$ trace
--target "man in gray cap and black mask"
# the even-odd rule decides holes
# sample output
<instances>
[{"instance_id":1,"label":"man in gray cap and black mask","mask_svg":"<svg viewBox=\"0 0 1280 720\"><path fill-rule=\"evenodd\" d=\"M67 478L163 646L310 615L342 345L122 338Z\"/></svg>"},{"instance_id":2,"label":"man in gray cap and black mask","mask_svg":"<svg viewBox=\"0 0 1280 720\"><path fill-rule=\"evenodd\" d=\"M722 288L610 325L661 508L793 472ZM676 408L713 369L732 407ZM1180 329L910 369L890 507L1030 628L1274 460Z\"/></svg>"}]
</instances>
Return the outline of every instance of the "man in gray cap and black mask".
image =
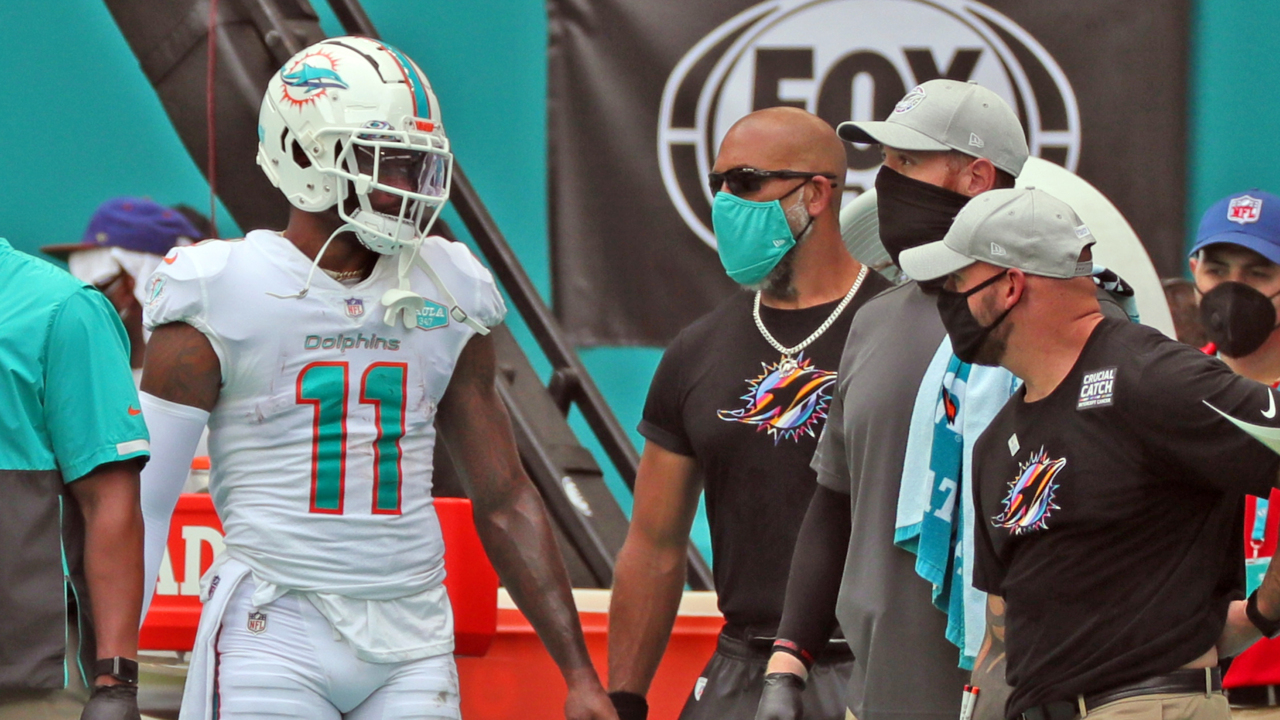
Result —
<instances>
[{"instance_id":1,"label":"man in gray cap and black mask","mask_svg":"<svg viewBox=\"0 0 1280 720\"><path fill-rule=\"evenodd\" d=\"M895 529L912 406L927 369L945 337L932 292L912 281L868 301L852 322L825 431L812 462L820 483L803 522L792 561L785 608L756 720L789 720L800 717L797 698L809 664L828 636L821 622L834 609L856 660L846 699L850 715L860 720L956 720L970 673L960 667L958 648L947 641L948 617L935 606L932 584L916 573L917 555L895 544ZM876 182L880 236L896 265L904 249L940 240L969 199L996 188L1012 186L1028 155L1023 128L1013 110L993 92L976 84L933 79L907 93L885 122L843 123L837 131L848 142L881 144L885 160ZM1002 694L992 687L986 695L998 700Z\"/></svg>"},{"instance_id":2,"label":"man in gray cap and black mask","mask_svg":"<svg viewBox=\"0 0 1280 720\"><path fill-rule=\"evenodd\" d=\"M993 191L961 210L944 240L903 252L903 269L915 278L944 282L936 305L954 346L967 348L976 363L1003 366L1025 382L983 432L974 452L973 497L977 556L974 585L1007 602L1008 635L991 633L991 645L1007 651L1007 677L1013 689L1003 714L1009 720L1058 720L1151 717L1215 720L1231 718L1217 666L1220 659L1237 653L1263 635L1280 635L1280 575L1273 565L1259 590L1244 601L1241 507L1243 493L1265 495L1276 483L1280 457L1241 430L1274 434L1274 392L1267 386L1238 376L1219 360L1168 338L1152 328L1102 316L1091 277L1093 236L1068 205L1038 189Z\"/></svg>"}]
</instances>

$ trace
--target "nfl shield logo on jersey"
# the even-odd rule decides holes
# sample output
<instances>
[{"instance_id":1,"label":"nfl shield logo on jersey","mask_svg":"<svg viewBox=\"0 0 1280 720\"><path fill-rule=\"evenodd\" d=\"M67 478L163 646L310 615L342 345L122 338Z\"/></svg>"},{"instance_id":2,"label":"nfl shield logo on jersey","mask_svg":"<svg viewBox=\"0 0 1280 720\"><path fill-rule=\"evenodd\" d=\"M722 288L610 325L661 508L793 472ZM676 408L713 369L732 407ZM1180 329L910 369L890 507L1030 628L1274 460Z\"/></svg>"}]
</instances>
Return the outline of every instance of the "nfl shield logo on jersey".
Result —
<instances>
[{"instance_id":1,"label":"nfl shield logo on jersey","mask_svg":"<svg viewBox=\"0 0 1280 720\"><path fill-rule=\"evenodd\" d=\"M1263 200L1246 195L1230 199L1227 220L1240 224L1255 223L1259 220Z\"/></svg>"},{"instance_id":2,"label":"nfl shield logo on jersey","mask_svg":"<svg viewBox=\"0 0 1280 720\"><path fill-rule=\"evenodd\" d=\"M255 635L261 634L265 631L267 622L267 617L263 612L252 611L248 614L247 627L249 632Z\"/></svg>"},{"instance_id":3,"label":"nfl shield logo on jersey","mask_svg":"<svg viewBox=\"0 0 1280 720\"><path fill-rule=\"evenodd\" d=\"M361 317L364 313L364 306L362 298L350 298L345 300L346 306L346 313L348 317L355 318Z\"/></svg>"},{"instance_id":4,"label":"nfl shield logo on jersey","mask_svg":"<svg viewBox=\"0 0 1280 720\"><path fill-rule=\"evenodd\" d=\"M426 330L431 330L449 325L449 315L447 310L443 305L429 300L424 300L424 307L417 314L417 327Z\"/></svg>"}]
</instances>

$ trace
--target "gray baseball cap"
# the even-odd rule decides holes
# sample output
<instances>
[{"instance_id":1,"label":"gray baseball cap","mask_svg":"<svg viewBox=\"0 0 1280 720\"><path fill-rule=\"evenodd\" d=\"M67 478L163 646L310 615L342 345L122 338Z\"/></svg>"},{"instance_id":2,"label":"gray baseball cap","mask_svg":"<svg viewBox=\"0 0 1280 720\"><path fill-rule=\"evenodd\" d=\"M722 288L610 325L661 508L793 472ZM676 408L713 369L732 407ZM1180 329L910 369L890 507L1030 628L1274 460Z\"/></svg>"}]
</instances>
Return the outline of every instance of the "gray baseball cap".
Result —
<instances>
[{"instance_id":1,"label":"gray baseball cap","mask_svg":"<svg viewBox=\"0 0 1280 720\"><path fill-rule=\"evenodd\" d=\"M1086 276L1092 274L1092 261L1080 261L1081 253L1095 243L1094 237L1069 205L1041 190L1033 188L991 190L975 197L958 213L952 226L942 240L906 250L899 256L903 271L916 281L938 279L979 261L1002 267L1019 269L1029 274L1062 279Z\"/></svg>"},{"instance_id":2,"label":"gray baseball cap","mask_svg":"<svg viewBox=\"0 0 1280 720\"><path fill-rule=\"evenodd\" d=\"M1024 130L1015 113L1004 100L990 90L975 83L938 79L920 84L901 99L884 122L843 122L836 128L840 137L849 142L880 144L901 150L930 151L954 150L991 161L996 167L1018 177L1029 153Z\"/></svg>"}]
</instances>

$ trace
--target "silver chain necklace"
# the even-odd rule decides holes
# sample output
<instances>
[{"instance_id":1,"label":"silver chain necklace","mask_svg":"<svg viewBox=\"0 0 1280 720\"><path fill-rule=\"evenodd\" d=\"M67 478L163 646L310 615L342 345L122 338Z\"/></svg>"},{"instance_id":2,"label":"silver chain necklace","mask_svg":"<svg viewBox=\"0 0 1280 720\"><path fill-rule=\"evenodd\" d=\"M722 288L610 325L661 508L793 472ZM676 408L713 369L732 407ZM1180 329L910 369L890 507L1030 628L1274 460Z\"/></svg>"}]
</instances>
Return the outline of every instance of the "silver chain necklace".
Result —
<instances>
[{"instance_id":1,"label":"silver chain necklace","mask_svg":"<svg viewBox=\"0 0 1280 720\"><path fill-rule=\"evenodd\" d=\"M755 292L753 315L756 326L766 341L783 355L782 359L778 366L778 371L785 376L799 368L794 356L818 339L836 320L854 297L868 273L867 265L863 265L853 285L831 314L813 333L800 343L790 348L786 348L773 337L766 328L760 315L761 291Z\"/></svg>"}]
</instances>

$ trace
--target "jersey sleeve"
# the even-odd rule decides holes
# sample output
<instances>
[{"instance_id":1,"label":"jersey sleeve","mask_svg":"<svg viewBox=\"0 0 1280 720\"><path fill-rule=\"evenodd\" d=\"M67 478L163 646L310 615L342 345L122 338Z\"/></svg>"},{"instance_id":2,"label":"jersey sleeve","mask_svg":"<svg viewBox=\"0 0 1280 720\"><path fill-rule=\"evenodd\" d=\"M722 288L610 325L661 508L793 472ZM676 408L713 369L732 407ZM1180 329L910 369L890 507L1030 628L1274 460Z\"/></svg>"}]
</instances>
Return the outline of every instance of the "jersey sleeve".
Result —
<instances>
[{"instance_id":1,"label":"jersey sleeve","mask_svg":"<svg viewBox=\"0 0 1280 720\"><path fill-rule=\"evenodd\" d=\"M671 452L690 457L694 457L694 451L684 423L683 408L686 393L681 370L684 359L682 336L677 336L664 353L650 385L638 430L646 439Z\"/></svg>"},{"instance_id":2,"label":"jersey sleeve","mask_svg":"<svg viewBox=\"0 0 1280 720\"><path fill-rule=\"evenodd\" d=\"M457 298L467 312L485 326L491 328L503 322L507 310L505 302L491 272L473 255L468 247L459 242L446 242L442 244L453 263L466 278L471 281L471 291L469 299Z\"/></svg>"},{"instance_id":3,"label":"jersey sleeve","mask_svg":"<svg viewBox=\"0 0 1280 720\"><path fill-rule=\"evenodd\" d=\"M129 364L129 342L121 321L105 296L88 288L81 288L65 300L52 322L46 350L44 413L52 448L65 482L73 482L103 464L133 458L147 459L149 452L148 436Z\"/></svg>"},{"instance_id":4,"label":"jersey sleeve","mask_svg":"<svg viewBox=\"0 0 1280 720\"><path fill-rule=\"evenodd\" d=\"M199 327L206 324L204 279L200 271L201 265L189 250L184 248L173 248L147 280L144 307L144 324L149 331L171 322L184 322Z\"/></svg>"},{"instance_id":5,"label":"jersey sleeve","mask_svg":"<svg viewBox=\"0 0 1280 720\"><path fill-rule=\"evenodd\" d=\"M1188 477L1198 484L1221 490L1266 496L1275 484L1280 467L1280 456L1221 415L1225 413L1243 422L1270 427L1280 426L1275 410L1275 390L1264 385L1237 375L1221 361L1192 348L1170 344L1144 368L1136 404L1131 406L1133 428L1146 436L1145 441L1154 456L1167 465L1174 476Z\"/></svg>"},{"instance_id":6,"label":"jersey sleeve","mask_svg":"<svg viewBox=\"0 0 1280 720\"><path fill-rule=\"evenodd\" d=\"M219 360L224 382L226 370L229 366L225 347L211 323L208 305L208 283L226 266L230 250L230 241L210 240L196 245L172 249L148 280L145 293L146 300L143 306L145 327L151 331L162 325L177 322L183 322L201 331L209 340Z\"/></svg>"},{"instance_id":7,"label":"jersey sleeve","mask_svg":"<svg viewBox=\"0 0 1280 720\"><path fill-rule=\"evenodd\" d=\"M817 474L817 483L827 488L848 495L852 493L851 477L845 443L844 414L843 406L844 386L838 382L828 409L826 422L818 441L816 449L810 464Z\"/></svg>"}]
</instances>

